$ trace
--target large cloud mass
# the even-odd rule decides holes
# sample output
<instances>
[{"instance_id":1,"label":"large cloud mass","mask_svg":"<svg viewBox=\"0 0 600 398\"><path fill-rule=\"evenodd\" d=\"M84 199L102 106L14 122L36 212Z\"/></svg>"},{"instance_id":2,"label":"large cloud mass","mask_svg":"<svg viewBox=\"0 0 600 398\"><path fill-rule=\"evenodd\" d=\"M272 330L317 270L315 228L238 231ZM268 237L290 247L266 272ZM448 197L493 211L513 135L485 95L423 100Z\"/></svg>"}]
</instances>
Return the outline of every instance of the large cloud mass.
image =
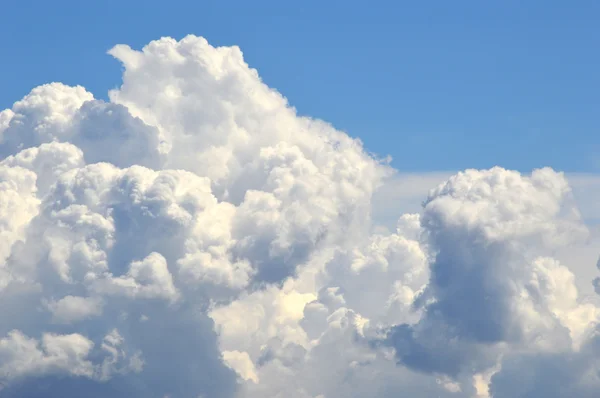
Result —
<instances>
[{"instance_id":1,"label":"large cloud mass","mask_svg":"<svg viewBox=\"0 0 600 398\"><path fill-rule=\"evenodd\" d=\"M360 142L322 122L297 115L285 98L262 83L256 71L247 66L238 47L212 47L202 38L189 36L179 41L167 38L150 43L139 52L120 44L109 52L124 64L123 84L104 103L83 88L54 83L38 87L0 115L0 397L244 397L336 398L341 397L597 397L600 387L599 306L580 295L576 270L593 264L569 264L556 255L587 240L593 234L583 222L565 175L543 168L526 175L500 168L462 171L429 192L420 213L402 215L392 233L370 221L374 193L395 172L384 162L366 153Z\"/></svg>"}]
</instances>

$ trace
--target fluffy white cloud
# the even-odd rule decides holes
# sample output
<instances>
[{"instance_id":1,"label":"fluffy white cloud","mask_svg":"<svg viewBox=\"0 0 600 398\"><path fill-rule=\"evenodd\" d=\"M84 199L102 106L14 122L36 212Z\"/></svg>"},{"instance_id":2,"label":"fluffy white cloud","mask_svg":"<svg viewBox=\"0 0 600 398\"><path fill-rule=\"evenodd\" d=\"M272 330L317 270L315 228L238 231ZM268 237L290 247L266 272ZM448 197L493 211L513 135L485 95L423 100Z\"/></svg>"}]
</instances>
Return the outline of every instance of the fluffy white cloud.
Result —
<instances>
[{"instance_id":1,"label":"fluffy white cloud","mask_svg":"<svg viewBox=\"0 0 600 398\"><path fill-rule=\"evenodd\" d=\"M35 339L29 338L18 331L13 331L0 341L0 349L3 365L1 371L9 378L21 377L30 374L42 374L48 372L58 372L63 371L69 374L89 376L93 376L93 365L86 359L94 344L82 335L76 334L62 335L46 334L42 336L41 343Z\"/></svg>"},{"instance_id":2,"label":"fluffy white cloud","mask_svg":"<svg viewBox=\"0 0 600 398\"><path fill-rule=\"evenodd\" d=\"M582 201L582 189L572 191L564 175L544 168L525 175L500 168L423 176L397 176L386 163L365 153L360 142L322 122L299 116L282 95L263 84L257 72L247 66L238 47L212 47L202 38L190 36L178 41L165 37L137 51L120 44L109 52L124 64L123 86L110 92L110 102L99 101L83 88L53 83L39 87L0 114L0 343L0 397L91 397L284 397L299 398L423 396L447 397L590 396L598 389L596 325L600 306L580 293L583 283L591 292L593 272L583 270L590 255L572 255L574 247L594 252L595 232L581 220L578 205L588 214L595 214L592 200ZM552 364L565 361L573 365L565 369Z\"/></svg>"},{"instance_id":3,"label":"fluffy white cloud","mask_svg":"<svg viewBox=\"0 0 600 398\"><path fill-rule=\"evenodd\" d=\"M102 300L96 297L82 297L72 296L68 295L56 301L50 301L45 303L48 309L53 314L53 318L56 322L67 323L75 322L80 320L99 315L102 313Z\"/></svg>"}]
</instances>

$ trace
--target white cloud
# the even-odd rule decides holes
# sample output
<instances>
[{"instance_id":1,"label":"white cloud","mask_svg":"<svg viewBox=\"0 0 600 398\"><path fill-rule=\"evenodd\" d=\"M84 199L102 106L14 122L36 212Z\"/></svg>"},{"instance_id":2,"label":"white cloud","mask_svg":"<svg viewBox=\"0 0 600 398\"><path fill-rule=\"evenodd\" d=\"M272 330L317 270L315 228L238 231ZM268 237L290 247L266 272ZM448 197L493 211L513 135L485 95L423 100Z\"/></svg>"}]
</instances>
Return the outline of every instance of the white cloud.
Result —
<instances>
[{"instance_id":1,"label":"white cloud","mask_svg":"<svg viewBox=\"0 0 600 398\"><path fill-rule=\"evenodd\" d=\"M80 334L59 335L49 334L44 334L40 342L24 335L16 330L9 333L7 337L0 340L0 354L3 364L0 371L10 378L22 377L32 374L42 374L48 372L59 372L63 371L74 375L91 377L93 373L93 365L86 359L93 347L93 343Z\"/></svg>"},{"instance_id":2,"label":"white cloud","mask_svg":"<svg viewBox=\"0 0 600 398\"><path fill-rule=\"evenodd\" d=\"M419 369L457 375L466 364L470 367L490 366L488 348L494 348L498 343L533 344L541 334L546 340L538 344L553 346L561 345L561 327L567 327L576 337L582 332L577 324L569 321L573 311L585 311L577 305L577 292L571 272L554 260L541 257L551 253L554 249L586 237L587 229L581 224L565 178L547 169L537 170L529 177L496 168L488 171L471 170L458 174L431 192L424 205L422 224L435 256L432 260L430 281L421 299L427 313L415 326L401 325L392 334L393 343L401 360ZM456 348L440 346L446 338L456 341ZM595 308L590 308L590 321L596 321ZM432 358L447 355L447 364Z\"/></svg>"},{"instance_id":3,"label":"white cloud","mask_svg":"<svg viewBox=\"0 0 600 398\"><path fill-rule=\"evenodd\" d=\"M500 168L453 173L403 174L367 154L360 143L322 121L297 116L284 97L264 84L236 47L212 47L202 38L189 36L179 41L167 38L150 43L139 52L121 44L109 52L124 64L123 86L111 92L109 103L97 100L83 88L54 83L37 88L0 115L0 309L0 376L4 385L0 397L76 396L105 397L289 397L294 398L424 396L472 398L486 396L590 396L597 387L595 326L600 305L591 299L597 254L595 220L600 218L600 208L590 193L600 186L597 176L560 174L545 168L526 175ZM549 365L547 360L570 361L574 367L562 370ZM548 388L547 378L564 382L565 389Z\"/></svg>"},{"instance_id":4,"label":"white cloud","mask_svg":"<svg viewBox=\"0 0 600 398\"><path fill-rule=\"evenodd\" d=\"M247 352L231 351L223 351L223 358L226 364L236 371L242 379L252 381L257 384L259 381L254 365Z\"/></svg>"},{"instance_id":5,"label":"white cloud","mask_svg":"<svg viewBox=\"0 0 600 398\"><path fill-rule=\"evenodd\" d=\"M135 261L131 263L127 273L119 277L109 276L105 278L101 277L93 281L91 288L97 293L107 295L121 295L145 299L159 298L174 301L179 297L179 293L174 285L173 280L164 257L158 253L153 252L141 261Z\"/></svg>"},{"instance_id":6,"label":"white cloud","mask_svg":"<svg viewBox=\"0 0 600 398\"><path fill-rule=\"evenodd\" d=\"M100 315L102 311L102 302L99 298L89 297L87 298L68 295L56 301L53 300L45 303L49 311L52 312L53 317L56 322L65 323L70 323Z\"/></svg>"}]
</instances>

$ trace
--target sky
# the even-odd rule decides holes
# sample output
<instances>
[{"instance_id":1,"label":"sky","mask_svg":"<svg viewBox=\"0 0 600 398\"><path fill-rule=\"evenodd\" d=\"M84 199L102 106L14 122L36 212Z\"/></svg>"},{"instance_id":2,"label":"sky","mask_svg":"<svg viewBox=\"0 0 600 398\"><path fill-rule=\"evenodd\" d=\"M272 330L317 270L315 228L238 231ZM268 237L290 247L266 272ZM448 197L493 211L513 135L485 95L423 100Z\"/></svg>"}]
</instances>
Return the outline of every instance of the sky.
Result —
<instances>
[{"instance_id":1,"label":"sky","mask_svg":"<svg viewBox=\"0 0 600 398\"><path fill-rule=\"evenodd\" d=\"M120 85L121 68L105 51L122 42L138 49L153 39L168 35L178 39L191 33L207 38L214 45L240 45L249 66L257 68L265 82L282 93L303 114L321 118L365 142L367 149L382 156L392 155L394 166L403 171L458 170L469 167L484 168L498 165L523 171L545 166L572 172L597 172L600 147L600 74L600 30L596 27L600 16L600 4L592 0L577 1L577 5L562 1L463 1L459 2L329 1L169 1L121 1L87 2L64 0L46 2L27 0L6 2L2 5L0 83L0 108L5 108L39 84L54 81L84 85L99 98L106 98L108 90Z\"/></svg>"},{"instance_id":2,"label":"sky","mask_svg":"<svg viewBox=\"0 0 600 398\"><path fill-rule=\"evenodd\" d=\"M0 81L0 398L397 398L597 398L600 387L600 184L597 127L598 5L581 1L576 8L550 2L484 2L407 5L402 3L221 3L170 2L11 2L2 6Z\"/></svg>"}]
</instances>

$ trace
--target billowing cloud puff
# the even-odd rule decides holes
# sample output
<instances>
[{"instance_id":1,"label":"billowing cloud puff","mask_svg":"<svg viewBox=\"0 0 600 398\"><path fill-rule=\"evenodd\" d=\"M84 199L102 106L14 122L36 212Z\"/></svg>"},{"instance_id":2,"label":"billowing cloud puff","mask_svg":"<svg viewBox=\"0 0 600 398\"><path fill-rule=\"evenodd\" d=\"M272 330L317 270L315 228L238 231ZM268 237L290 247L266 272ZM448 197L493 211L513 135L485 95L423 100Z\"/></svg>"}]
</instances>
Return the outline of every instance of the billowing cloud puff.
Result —
<instances>
[{"instance_id":1,"label":"billowing cloud puff","mask_svg":"<svg viewBox=\"0 0 600 398\"><path fill-rule=\"evenodd\" d=\"M424 204L422 224L431 254L429 283L415 303L425 314L416 324L400 324L391 328L387 342L394 347L398 360L407 366L423 372L446 374L455 377L492 368L504 353L534 348L536 352L545 353L579 350L582 342L593 328L599 314L597 306L580 302L572 273L568 268L549 256L562 245L570 244L585 237L588 231L580 222L568 185L563 176L548 169L536 170L528 177L498 168L486 171L470 170L455 176L431 192Z\"/></svg>"},{"instance_id":2,"label":"billowing cloud puff","mask_svg":"<svg viewBox=\"0 0 600 398\"><path fill-rule=\"evenodd\" d=\"M248 65L237 47L213 47L202 38L189 36L179 41L165 37L137 51L120 44L109 52L124 64L123 86L110 92L110 102L99 101L83 88L53 83L39 87L0 114L0 339L0 397L184 397L301 398L421 396L426 397L591 397L598 388L596 325L600 311L596 303L582 299L573 265L557 258L556 253L593 235L582 221L566 177L547 168L525 175L499 168L460 172L429 192L420 213L400 216L392 233L371 223L373 195L394 172L386 163L367 154L359 141L323 122L299 116L282 95L266 86Z\"/></svg>"}]
</instances>

